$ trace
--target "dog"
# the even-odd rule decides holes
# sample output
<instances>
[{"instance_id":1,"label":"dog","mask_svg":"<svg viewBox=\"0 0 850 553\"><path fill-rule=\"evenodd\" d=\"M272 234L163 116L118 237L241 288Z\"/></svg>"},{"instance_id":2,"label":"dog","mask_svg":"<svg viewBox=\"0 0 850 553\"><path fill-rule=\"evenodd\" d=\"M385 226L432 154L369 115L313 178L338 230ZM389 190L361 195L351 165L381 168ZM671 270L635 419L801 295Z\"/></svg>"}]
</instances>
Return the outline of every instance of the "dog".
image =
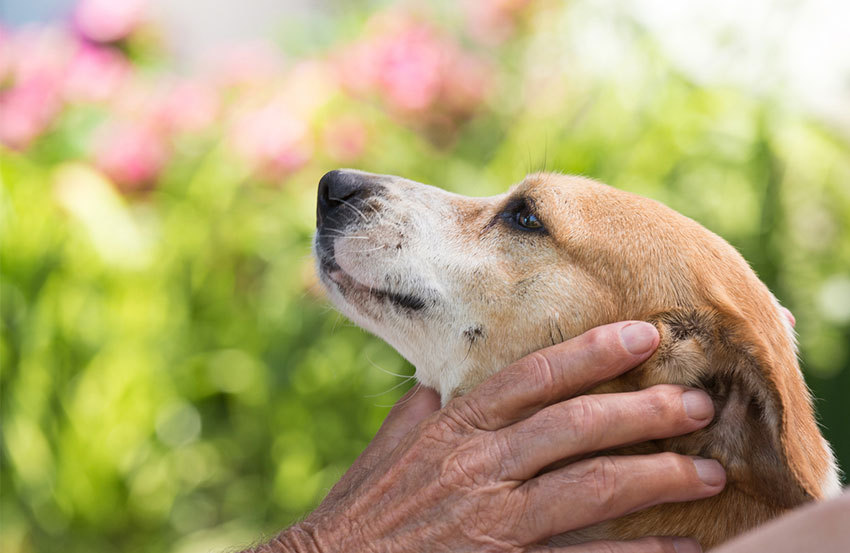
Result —
<instances>
[{"instance_id":1,"label":"dog","mask_svg":"<svg viewBox=\"0 0 850 553\"><path fill-rule=\"evenodd\" d=\"M840 486L836 462L816 423L811 397L798 366L794 331L780 304L732 246L694 221L654 201L581 177L549 173L531 174L503 195L484 198L465 197L398 177L337 169L320 178L314 251L321 280L335 306L356 323L387 341L415 366L418 381L439 391L444 404L528 353L578 335L593 327L621 320L646 320L656 325L661 338L657 351L637 368L590 391L596 393L632 391L663 383L702 388L714 399L715 417L710 426L687 435L614 450L609 454L634 454L666 451L717 459L727 471L727 486L718 496L694 502L662 505L554 538L557 546L601 539L627 540L649 535L691 535L707 549L805 502L839 494Z\"/></svg>"}]
</instances>

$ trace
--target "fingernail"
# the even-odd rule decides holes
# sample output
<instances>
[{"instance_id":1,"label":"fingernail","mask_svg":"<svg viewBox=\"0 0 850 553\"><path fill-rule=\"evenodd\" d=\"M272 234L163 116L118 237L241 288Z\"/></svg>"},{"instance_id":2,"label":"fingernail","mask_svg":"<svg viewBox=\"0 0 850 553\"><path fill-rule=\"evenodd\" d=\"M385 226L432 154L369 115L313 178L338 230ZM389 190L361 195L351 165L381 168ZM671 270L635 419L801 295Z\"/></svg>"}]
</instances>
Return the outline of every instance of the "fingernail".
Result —
<instances>
[{"instance_id":1,"label":"fingernail","mask_svg":"<svg viewBox=\"0 0 850 553\"><path fill-rule=\"evenodd\" d=\"M721 465L717 461L710 459L695 459L693 460L699 479L706 485L714 487L722 485L725 481L725 472Z\"/></svg>"},{"instance_id":2,"label":"fingernail","mask_svg":"<svg viewBox=\"0 0 850 553\"><path fill-rule=\"evenodd\" d=\"M657 333L655 327L648 323L638 322L634 322L623 327L620 332L622 343L629 352L636 355L645 353L653 347Z\"/></svg>"},{"instance_id":3,"label":"fingernail","mask_svg":"<svg viewBox=\"0 0 850 553\"><path fill-rule=\"evenodd\" d=\"M671 539L676 553L701 553L702 549L698 542L692 539L679 537L675 537Z\"/></svg>"},{"instance_id":4,"label":"fingernail","mask_svg":"<svg viewBox=\"0 0 850 553\"><path fill-rule=\"evenodd\" d=\"M712 417L714 412L713 404L709 396L704 392L697 390L687 390L682 395L682 401L686 414L691 418L697 420L704 420Z\"/></svg>"}]
</instances>

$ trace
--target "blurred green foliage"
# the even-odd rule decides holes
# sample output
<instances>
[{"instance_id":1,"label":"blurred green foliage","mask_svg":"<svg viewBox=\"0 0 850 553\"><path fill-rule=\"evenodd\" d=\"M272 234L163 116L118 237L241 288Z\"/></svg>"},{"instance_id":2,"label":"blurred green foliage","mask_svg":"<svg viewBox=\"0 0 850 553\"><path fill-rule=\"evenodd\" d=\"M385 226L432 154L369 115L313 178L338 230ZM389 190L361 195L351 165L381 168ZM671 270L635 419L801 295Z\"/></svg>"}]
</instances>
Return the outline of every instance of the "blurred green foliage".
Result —
<instances>
[{"instance_id":1,"label":"blurred green foliage","mask_svg":"<svg viewBox=\"0 0 850 553\"><path fill-rule=\"evenodd\" d=\"M395 375L413 372L393 350L336 315L317 290L310 257L315 185L323 172L341 164L397 174L472 195L498 193L529 171L545 169L584 174L659 200L709 227L735 245L797 319L803 369L816 398L823 429L845 467L850 465L850 227L850 145L837 134L772 99L755 98L738 89L697 85L667 64L637 27L612 26L629 45L625 71L590 71L570 38L577 17L573 9L544 6L511 12L512 31L491 40L470 40L462 16L444 11L414 19L486 61L487 92L463 110L399 110L390 95L337 91L310 115L308 134L314 138L330 125L353 115L367 140L351 152L336 156L318 140L306 161L269 174L237 156L221 121L193 134L169 137L169 158L148 181L123 184L85 150L93 129L113 117L109 106L67 103L46 131L24 147L0 149L2 192L0 223L2 439L2 550L10 552L207 551L248 545L274 532L312 508L364 447L407 382ZM348 20L338 36L357 37L381 32L362 19ZM157 59L147 51L138 60Z\"/></svg>"}]
</instances>

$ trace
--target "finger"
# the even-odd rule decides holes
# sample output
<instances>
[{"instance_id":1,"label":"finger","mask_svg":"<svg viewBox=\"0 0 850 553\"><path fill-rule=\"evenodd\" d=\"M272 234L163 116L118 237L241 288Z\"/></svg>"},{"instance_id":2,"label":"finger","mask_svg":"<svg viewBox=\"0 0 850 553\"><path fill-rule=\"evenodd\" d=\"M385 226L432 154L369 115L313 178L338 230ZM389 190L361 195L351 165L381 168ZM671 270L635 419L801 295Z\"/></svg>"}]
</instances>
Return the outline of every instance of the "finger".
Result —
<instances>
[{"instance_id":1,"label":"finger","mask_svg":"<svg viewBox=\"0 0 850 553\"><path fill-rule=\"evenodd\" d=\"M675 537L647 537L629 541L596 541L574 546L555 548L539 548L533 549L528 553L662 553L701 553L702 549L697 541L689 538Z\"/></svg>"},{"instance_id":2,"label":"finger","mask_svg":"<svg viewBox=\"0 0 850 553\"><path fill-rule=\"evenodd\" d=\"M435 391L420 384L416 384L396 402L374 438L370 443L366 450L382 457L394 450L402 438L420 422L428 416L439 409L441 405L439 394Z\"/></svg>"},{"instance_id":3,"label":"finger","mask_svg":"<svg viewBox=\"0 0 850 553\"><path fill-rule=\"evenodd\" d=\"M517 498L528 512L536 513L525 530L529 534L515 538L531 542L614 518L661 503L689 501L716 495L725 485L725 473L719 463L713 460L688 457L671 453L661 453L652 455L626 456L605 456L584 460L539 476L516 488Z\"/></svg>"},{"instance_id":4,"label":"finger","mask_svg":"<svg viewBox=\"0 0 850 553\"><path fill-rule=\"evenodd\" d=\"M638 392L586 395L546 407L531 417L490 435L497 445L496 451L506 451L502 460L503 476L509 479L524 480L532 477L545 467L555 462L618 446L671 437L691 432L708 424L714 415L714 406L709 396L700 390L672 385L658 385Z\"/></svg>"},{"instance_id":5,"label":"finger","mask_svg":"<svg viewBox=\"0 0 850 553\"><path fill-rule=\"evenodd\" d=\"M493 376L468 394L452 401L448 406L469 424L477 428L492 430L500 428L526 417L547 405L578 394L604 381L614 378L648 358L657 346L659 340L657 330L649 323L633 321L616 323L595 328L575 338L528 355Z\"/></svg>"},{"instance_id":6,"label":"finger","mask_svg":"<svg viewBox=\"0 0 850 553\"><path fill-rule=\"evenodd\" d=\"M435 391L420 384L416 384L396 402L375 436L327 496L345 495L350 490L364 480L379 462L388 458L390 453L397 447L402 438L422 420L432 413L440 408L440 397Z\"/></svg>"}]
</instances>

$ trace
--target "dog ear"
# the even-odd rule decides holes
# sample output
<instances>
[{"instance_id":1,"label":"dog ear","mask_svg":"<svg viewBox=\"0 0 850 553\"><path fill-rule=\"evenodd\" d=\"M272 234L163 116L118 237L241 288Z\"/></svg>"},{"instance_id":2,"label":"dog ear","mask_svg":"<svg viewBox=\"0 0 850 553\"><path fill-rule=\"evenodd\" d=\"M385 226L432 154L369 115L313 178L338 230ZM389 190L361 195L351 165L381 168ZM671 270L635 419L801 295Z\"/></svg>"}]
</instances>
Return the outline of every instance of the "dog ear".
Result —
<instances>
[{"instance_id":1,"label":"dog ear","mask_svg":"<svg viewBox=\"0 0 850 553\"><path fill-rule=\"evenodd\" d=\"M726 315L715 309L667 311L649 319L659 330L661 340L657 352L645 364L640 376L642 387L663 382L683 384L703 389L713 398L716 416L708 427L692 434L663 441L662 448L685 454L718 459L727 471L727 482L747 494L769 502L779 508L788 508L821 496L820 476L826 474L829 453L816 425L810 396L801 375L789 337L773 328L774 343L770 344L765 335L771 335L771 329L757 330L755 325L735 315Z\"/></svg>"}]
</instances>

